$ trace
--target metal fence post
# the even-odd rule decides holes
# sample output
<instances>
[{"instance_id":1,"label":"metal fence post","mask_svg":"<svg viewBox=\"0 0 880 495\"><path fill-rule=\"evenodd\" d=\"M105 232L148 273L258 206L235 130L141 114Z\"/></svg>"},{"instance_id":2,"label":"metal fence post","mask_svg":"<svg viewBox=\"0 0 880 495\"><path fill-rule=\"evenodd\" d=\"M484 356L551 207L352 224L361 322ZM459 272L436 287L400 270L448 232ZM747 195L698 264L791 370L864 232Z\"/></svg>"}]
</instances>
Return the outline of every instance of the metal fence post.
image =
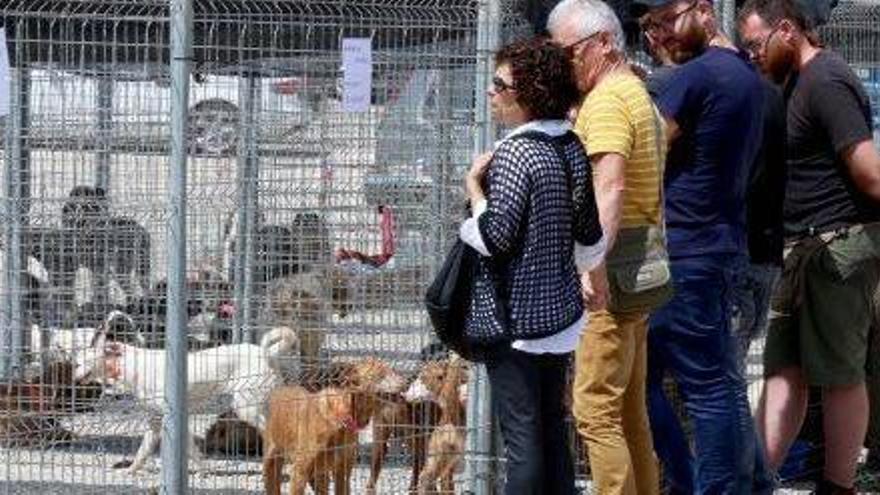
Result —
<instances>
[{"instance_id":1,"label":"metal fence post","mask_svg":"<svg viewBox=\"0 0 880 495\"><path fill-rule=\"evenodd\" d=\"M103 76L98 79L97 90L97 106L98 110L97 114L98 120L99 145L97 155L96 186L102 188L109 196L110 172L110 160L111 146L113 141L112 136L113 95L114 85L113 79L109 76Z\"/></svg>"},{"instance_id":2,"label":"metal fence post","mask_svg":"<svg viewBox=\"0 0 880 495\"><path fill-rule=\"evenodd\" d=\"M715 3L714 8L718 25L722 32L726 35L733 41L735 38L735 20L736 0L722 0Z\"/></svg>"},{"instance_id":3,"label":"metal fence post","mask_svg":"<svg viewBox=\"0 0 880 495\"><path fill-rule=\"evenodd\" d=\"M169 216L168 229L168 262L167 269L168 291L165 384L166 413L162 431L162 493L169 495L184 495L187 491L188 426L187 419L187 387L186 236L187 117L192 46L193 9L191 0L170 0L171 62L171 154L168 183Z\"/></svg>"},{"instance_id":4,"label":"metal fence post","mask_svg":"<svg viewBox=\"0 0 880 495\"><path fill-rule=\"evenodd\" d=\"M491 471L492 430L493 418L487 372L483 364L472 367L472 375L468 386L469 399L467 413L468 434L467 441L467 461L465 467L465 478L470 485L468 489L475 495L490 495L493 491ZM494 68L493 55L497 49L500 38L501 8L499 0L481 0L479 4L477 35L477 58L475 88L475 128L473 148L476 154L487 150L494 134L489 104L484 90L487 86Z\"/></svg>"},{"instance_id":5,"label":"metal fence post","mask_svg":"<svg viewBox=\"0 0 880 495\"><path fill-rule=\"evenodd\" d=\"M0 314L0 377L8 377L21 371L22 362L21 355L24 344L31 342L23 335L26 331L21 296L24 285L22 283L23 271L27 265L27 256L22 245L23 234L28 222L29 198L30 154L27 145L26 134L29 127L29 117L30 71L20 68L13 71L10 105L10 114L7 118L7 136L5 178L5 246L5 290L2 314Z\"/></svg>"},{"instance_id":6,"label":"metal fence post","mask_svg":"<svg viewBox=\"0 0 880 495\"><path fill-rule=\"evenodd\" d=\"M259 175L255 142L256 138L254 130L257 104L260 100L260 84L253 70L244 75L239 91L242 104L241 117L242 132L239 142L237 179L241 188L239 196L241 207L237 213L239 215L236 247L236 282L235 287L236 305L235 342L252 342L253 306L253 266L255 250L255 236L258 231L259 223L257 217L258 204L257 187Z\"/></svg>"},{"instance_id":7,"label":"metal fence post","mask_svg":"<svg viewBox=\"0 0 880 495\"><path fill-rule=\"evenodd\" d=\"M736 10L735 3L736 0L723 0L723 9L722 24L724 32L733 40L736 38L735 27Z\"/></svg>"}]
</instances>

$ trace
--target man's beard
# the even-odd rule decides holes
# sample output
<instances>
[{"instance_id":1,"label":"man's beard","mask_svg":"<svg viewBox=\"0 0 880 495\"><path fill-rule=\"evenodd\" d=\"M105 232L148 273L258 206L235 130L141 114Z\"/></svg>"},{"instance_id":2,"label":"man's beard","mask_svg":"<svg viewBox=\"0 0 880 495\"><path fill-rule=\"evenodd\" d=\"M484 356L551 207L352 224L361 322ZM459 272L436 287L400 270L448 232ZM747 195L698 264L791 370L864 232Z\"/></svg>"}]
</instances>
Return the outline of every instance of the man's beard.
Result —
<instances>
[{"instance_id":1,"label":"man's beard","mask_svg":"<svg viewBox=\"0 0 880 495\"><path fill-rule=\"evenodd\" d=\"M706 49L708 42L708 36L705 30L695 22L689 21L681 33L675 35L674 41L668 48L671 60L677 64L682 64L702 54Z\"/></svg>"},{"instance_id":2,"label":"man's beard","mask_svg":"<svg viewBox=\"0 0 880 495\"><path fill-rule=\"evenodd\" d=\"M776 46L769 48L764 65L764 70L767 76L774 82L778 84L783 83L794 68L795 60L794 51L787 47Z\"/></svg>"}]
</instances>

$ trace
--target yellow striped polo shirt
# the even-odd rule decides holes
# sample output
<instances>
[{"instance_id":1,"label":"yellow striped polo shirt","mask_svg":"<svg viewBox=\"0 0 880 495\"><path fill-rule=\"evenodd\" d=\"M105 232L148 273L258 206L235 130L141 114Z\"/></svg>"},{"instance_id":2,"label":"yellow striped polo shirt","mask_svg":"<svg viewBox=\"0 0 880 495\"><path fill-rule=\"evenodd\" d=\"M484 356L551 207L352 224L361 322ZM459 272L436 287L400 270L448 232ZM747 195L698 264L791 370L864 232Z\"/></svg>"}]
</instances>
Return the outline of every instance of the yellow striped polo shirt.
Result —
<instances>
[{"instance_id":1,"label":"yellow striped polo shirt","mask_svg":"<svg viewBox=\"0 0 880 495\"><path fill-rule=\"evenodd\" d=\"M578 113L575 130L590 157L604 153L617 153L626 160L624 175L625 185L621 227L630 227L650 225L658 225L660 220L660 207L658 162L653 104L643 82L637 76L627 73L615 73L607 76L587 95ZM661 155L665 155L665 139L661 140Z\"/></svg>"}]
</instances>

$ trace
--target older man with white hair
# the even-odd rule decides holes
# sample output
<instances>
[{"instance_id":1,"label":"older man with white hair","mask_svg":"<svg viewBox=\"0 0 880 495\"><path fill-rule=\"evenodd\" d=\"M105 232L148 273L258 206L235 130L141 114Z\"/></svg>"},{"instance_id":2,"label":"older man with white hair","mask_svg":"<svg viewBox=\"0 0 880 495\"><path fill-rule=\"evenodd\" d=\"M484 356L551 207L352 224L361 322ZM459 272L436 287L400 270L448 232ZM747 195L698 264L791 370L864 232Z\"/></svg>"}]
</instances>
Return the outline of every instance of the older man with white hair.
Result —
<instances>
[{"instance_id":1,"label":"older man with white hair","mask_svg":"<svg viewBox=\"0 0 880 495\"><path fill-rule=\"evenodd\" d=\"M619 20L609 6L600 0L562 0L549 15L547 28L555 41L566 48L573 64L578 86L585 99L578 113L575 129L585 146L594 168L594 187L607 247L608 263L582 275L584 296L592 312L576 353L573 410L579 432L587 444L595 491L601 494L651 495L659 492L658 469L653 447L646 406L647 333L650 304L622 309L623 294L609 291L608 276L628 267L614 262L623 258L646 256L644 239L662 239L661 172L666 145L662 127L644 83L633 73L624 53L624 37Z\"/></svg>"}]
</instances>

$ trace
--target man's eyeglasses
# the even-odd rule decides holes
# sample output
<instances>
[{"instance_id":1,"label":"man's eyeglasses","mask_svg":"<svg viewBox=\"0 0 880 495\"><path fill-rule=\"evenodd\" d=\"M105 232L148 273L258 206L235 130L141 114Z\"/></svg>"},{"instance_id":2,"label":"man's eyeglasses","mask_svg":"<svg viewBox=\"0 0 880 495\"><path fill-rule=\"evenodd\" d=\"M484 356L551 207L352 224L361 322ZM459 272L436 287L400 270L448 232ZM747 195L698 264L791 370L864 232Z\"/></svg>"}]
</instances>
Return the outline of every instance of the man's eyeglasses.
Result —
<instances>
[{"instance_id":1,"label":"man's eyeglasses","mask_svg":"<svg viewBox=\"0 0 880 495\"><path fill-rule=\"evenodd\" d=\"M591 34L587 36L581 38L563 47L568 58L574 58L576 48L580 45L587 42L603 33L603 31L599 31Z\"/></svg>"},{"instance_id":2,"label":"man's eyeglasses","mask_svg":"<svg viewBox=\"0 0 880 495\"><path fill-rule=\"evenodd\" d=\"M508 83L503 79L499 76L494 76L491 81L495 92L498 93L504 92L508 90L515 90L515 85Z\"/></svg>"},{"instance_id":3,"label":"man's eyeglasses","mask_svg":"<svg viewBox=\"0 0 880 495\"><path fill-rule=\"evenodd\" d=\"M771 40L779 30L781 26L781 23L777 23L765 37L761 40L753 40L743 43L743 48L752 58L756 58L760 55L765 52Z\"/></svg>"},{"instance_id":4,"label":"man's eyeglasses","mask_svg":"<svg viewBox=\"0 0 880 495\"><path fill-rule=\"evenodd\" d=\"M638 22L641 28L644 32L654 31L662 29L667 29L675 25L679 18L697 7L699 3L698 1L694 1L689 6L682 10L677 12L669 12L662 15L649 13L640 17Z\"/></svg>"}]
</instances>

